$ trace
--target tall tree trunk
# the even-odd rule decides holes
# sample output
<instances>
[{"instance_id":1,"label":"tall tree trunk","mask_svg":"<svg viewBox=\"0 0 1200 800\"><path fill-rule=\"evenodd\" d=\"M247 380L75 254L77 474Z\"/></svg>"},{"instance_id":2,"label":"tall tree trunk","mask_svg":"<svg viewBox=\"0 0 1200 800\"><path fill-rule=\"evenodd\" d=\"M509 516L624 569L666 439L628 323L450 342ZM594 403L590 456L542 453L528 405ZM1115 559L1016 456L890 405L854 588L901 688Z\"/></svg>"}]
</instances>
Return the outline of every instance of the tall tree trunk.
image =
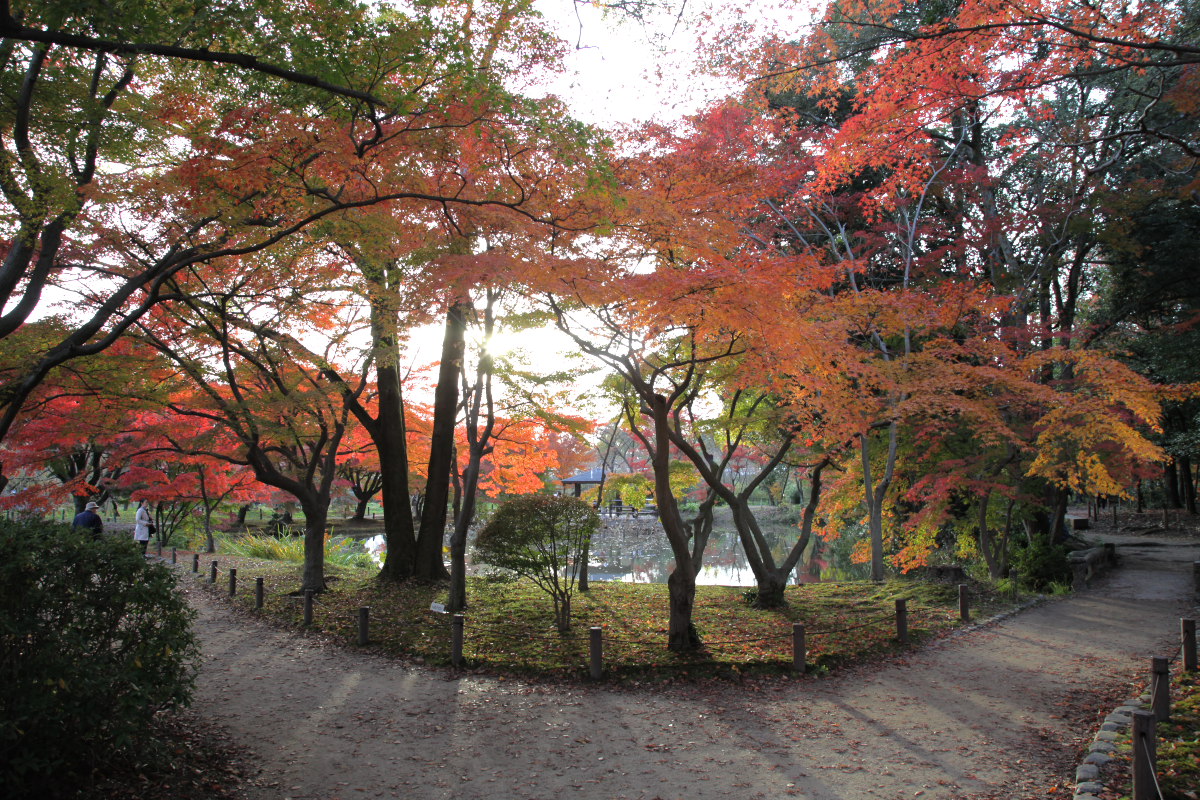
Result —
<instances>
[{"instance_id":1,"label":"tall tree trunk","mask_svg":"<svg viewBox=\"0 0 1200 800\"><path fill-rule=\"evenodd\" d=\"M499 292L488 288L483 323L483 341L473 385L469 382L464 363L460 372L462 382L465 431L468 445L468 463L460 479L456 468L452 470L455 480L454 529L451 536L450 548L451 554L449 611L459 611L466 607L465 559L467 538L476 513L478 491L483 459L493 451L492 441L496 422L492 385L494 366L490 349L495 327L494 308Z\"/></svg>"},{"instance_id":2,"label":"tall tree trunk","mask_svg":"<svg viewBox=\"0 0 1200 800\"><path fill-rule=\"evenodd\" d=\"M430 456L424 505L417 537L417 552L414 573L417 577L430 580L440 580L448 577L443 560L442 550L445 532L451 473L453 468L454 436L458 409L459 377L465 346L466 313L471 307L470 302L460 299L451 305L447 311L437 386L435 390L433 425Z\"/></svg>"},{"instance_id":3,"label":"tall tree trunk","mask_svg":"<svg viewBox=\"0 0 1200 800\"><path fill-rule=\"evenodd\" d=\"M888 450L884 467L884 475L876 482L873 478L871 456L870 435L866 434L860 435L860 448L863 470L864 497L868 513L868 525L871 553L871 580L878 582L884 581L883 538L883 513L884 501L892 479L897 454L898 432L896 423L892 422L888 427Z\"/></svg>"},{"instance_id":4,"label":"tall tree trunk","mask_svg":"<svg viewBox=\"0 0 1200 800\"><path fill-rule=\"evenodd\" d=\"M1179 457L1178 462L1184 505L1188 513L1193 515L1197 514L1196 489L1190 457L1185 455Z\"/></svg>"},{"instance_id":5,"label":"tall tree trunk","mask_svg":"<svg viewBox=\"0 0 1200 800\"><path fill-rule=\"evenodd\" d=\"M1171 457L1167 461L1164 469L1163 482L1165 493L1165 503L1167 507L1176 509L1182 507L1181 499L1179 489L1179 472L1175 458Z\"/></svg>"},{"instance_id":6,"label":"tall tree trunk","mask_svg":"<svg viewBox=\"0 0 1200 800\"><path fill-rule=\"evenodd\" d=\"M395 312L388 306L378 308L372 302L372 330L375 341L378 406L377 423L369 428L379 456L386 553L379 577L385 581L399 581L413 575L416 550L413 517L410 505L409 469L403 396L401 386Z\"/></svg>"}]
</instances>

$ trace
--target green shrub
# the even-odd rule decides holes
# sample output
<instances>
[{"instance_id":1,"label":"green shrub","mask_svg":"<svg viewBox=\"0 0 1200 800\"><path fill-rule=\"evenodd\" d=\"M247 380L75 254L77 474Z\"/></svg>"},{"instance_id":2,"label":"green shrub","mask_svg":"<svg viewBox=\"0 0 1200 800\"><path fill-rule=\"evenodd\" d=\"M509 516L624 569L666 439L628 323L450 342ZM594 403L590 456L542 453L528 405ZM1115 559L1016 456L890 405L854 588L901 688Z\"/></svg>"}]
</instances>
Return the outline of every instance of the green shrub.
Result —
<instances>
[{"instance_id":1,"label":"green shrub","mask_svg":"<svg viewBox=\"0 0 1200 800\"><path fill-rule=\"evenodd\" d=\"M1063 584L1069 586L1072 581L1072 573L1068 558L1069 549L1062 545L1052 545L1044 535L1033 538L1028 544L1014 548L1010 561L1012 569L1018 573L1023 584L1036 591L1043 592L1049 591L1052 584Z\"/></svg>"},{"instance_id":2,"label":"green shrub","mask_svg":"<svg viewBox=\"0 0 1200 800\"><path fill-rule=\"evenodd\" d=\"M569 629L571 600L582 556L600 522L598 514L589 504L575 498L549 495L528 495L514 498L501 506L478 535L475 546L477 560L531 579L552 598L557 629L565 633Z\"/></svg>"},{"instance_id":3,"label":"green shrub","mask_svg":"<svg viewBox=\"0 0 1200 800\"><path fill-rule=\"evenodd\" d=\"M186 705L190 700L199 652L190 629L193 613L174 589L174 574L165 566L148 563L132 541L123 536L97 539L59 524L42 522L0 522L0 786L3 797L41 797L83 782L96 767L135 757L151 743L148 738L152 717L162 709Z\"/></svg>"}]
</instances>

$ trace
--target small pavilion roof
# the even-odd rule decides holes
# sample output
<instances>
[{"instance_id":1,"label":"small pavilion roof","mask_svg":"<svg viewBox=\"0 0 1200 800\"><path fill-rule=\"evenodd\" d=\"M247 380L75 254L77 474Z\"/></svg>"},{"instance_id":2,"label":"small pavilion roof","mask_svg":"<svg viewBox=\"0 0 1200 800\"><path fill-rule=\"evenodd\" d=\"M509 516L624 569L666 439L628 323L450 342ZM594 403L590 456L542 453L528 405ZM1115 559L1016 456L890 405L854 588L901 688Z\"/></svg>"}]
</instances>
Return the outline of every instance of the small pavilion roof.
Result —
<instances>
[{"instance_id":1,"label":"small pavilion roof","mask_svg":"<svg viewBox=\"0 0 1200 800\"><path fill-rule=\"evenodd\" d=\"M599 484L603 478L604 472L601 468L596 468L590 470L578 473L575 475L567 478L561 479L560 483L567 484Z\"/></svg>"}]
</instances>

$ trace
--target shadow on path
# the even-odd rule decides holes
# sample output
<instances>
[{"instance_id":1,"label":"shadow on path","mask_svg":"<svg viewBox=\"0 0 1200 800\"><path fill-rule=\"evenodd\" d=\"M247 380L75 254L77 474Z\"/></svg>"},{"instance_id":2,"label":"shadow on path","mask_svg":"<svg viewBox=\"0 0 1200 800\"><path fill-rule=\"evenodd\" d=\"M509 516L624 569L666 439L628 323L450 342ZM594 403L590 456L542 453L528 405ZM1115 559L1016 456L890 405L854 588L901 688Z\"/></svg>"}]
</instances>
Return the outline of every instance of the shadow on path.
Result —
<instances>
[{"instance_id":1,"label":"shadow on path","mask_svg":"<svg viewBox=\"0 0 1200 800\"><path fill-rule=\"evenodd\" d=\"M188 592L200 613L197 628L205 655L196 706L252 751L263 768L251 797L320 800L369 797L466 800L579 798L688 800L795 797L828 800L913 798L1045 798L1050 787L1069 779L1099 717L1128 692L1127 682L1145 671L1150 656L1173 653L1179 617L1191 611L1190 562L1200 557L1196 546L1157 547L1120 543L1125 565L1084 592L1045 603L1014 617L946 639L880 666L837 673L833 678L658 689L540 686L418 669L280 631L226 611L197 591Z\"/></svg>"}]
</instances>

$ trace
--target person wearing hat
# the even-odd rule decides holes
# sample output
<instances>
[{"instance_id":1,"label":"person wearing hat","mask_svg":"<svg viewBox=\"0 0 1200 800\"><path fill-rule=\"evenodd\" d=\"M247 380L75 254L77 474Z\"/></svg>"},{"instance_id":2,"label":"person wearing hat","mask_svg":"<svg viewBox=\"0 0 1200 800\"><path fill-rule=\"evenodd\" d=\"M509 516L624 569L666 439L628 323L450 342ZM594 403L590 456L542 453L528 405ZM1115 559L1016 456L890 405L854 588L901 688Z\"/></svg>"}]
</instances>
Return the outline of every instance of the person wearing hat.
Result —
<instances>
[{"instance_id":1,"label":"person wearing hat","mask_svg":"<svg viewBox=\"0 0 1200 800\"><path fill-rule=\"evenodd\" d=\"M86 503L85 510L76 515L73 521L73 527L90 529L97 540L103 533L103 522L100 516L96 512L100 505L94 501Z\"/></svg>"}]
</instances>

